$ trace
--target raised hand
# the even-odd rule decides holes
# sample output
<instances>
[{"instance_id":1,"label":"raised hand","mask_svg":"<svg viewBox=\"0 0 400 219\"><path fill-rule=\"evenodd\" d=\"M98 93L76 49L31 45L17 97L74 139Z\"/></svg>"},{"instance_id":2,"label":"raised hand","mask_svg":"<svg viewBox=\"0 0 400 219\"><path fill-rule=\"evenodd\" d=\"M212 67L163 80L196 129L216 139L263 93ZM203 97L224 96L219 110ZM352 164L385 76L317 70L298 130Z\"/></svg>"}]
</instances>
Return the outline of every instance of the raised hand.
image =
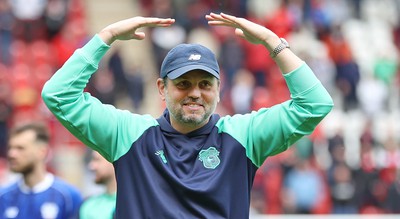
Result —
<instances>
[{"instance_id":1,"label":"raised hand","mask_svg":"<svg viewBox=\"0 0 400 219\"><path fill-rule=\"evenodd\" d=\"M101 37L104 42L110 45L112 43L116 40L130 40L132 39L141 40L145 38L145 33L141 31L137 32L138 29L144 27L167 27L172 25L175 21L175 19L168 18L164 19L163 18L147 17L142 17L138 16L140 17L135 17L119 21L108 26L99 32L99 36Z\"/></svg>"},{"instance_id":2,"label":"raised hand","mask_svg":"<svg viewBox=\"0 0 400 219\"><path fill-rule=\"evenodd\" d=\"M279 37L274 33L265 27L255 23L243 18L239 18L234 16L222 13L218 14L212 13L204 17L208 20L208 24L212 26L226 26L235 28L235 34L241 37L254 44L264 44L268 49L272 47L268 45L276 45L277 41L279 44Z\"/></svg>"},{"instance_id":3,"label":"raised hand","mask_svg":"<svg viewBox=\"0 0 400 219\"><path fill-rule=\"evenodd\" d=\"M262 44L271 52L275 47L279 45L281 41L277 35L266 27L260 25L243 18L240 18L222 13L219 14L211 13L204 17L208 20L208 24L212 26L226 26L235 28L235 34L245 39L251 43L256 44ZM283 73L287 73L292 71L297 68L303 63L301 59L297 56L289 49L286 49L280 53L279 56L274 57L275 62L276 62Z\"/></svg>"}]
</instances>

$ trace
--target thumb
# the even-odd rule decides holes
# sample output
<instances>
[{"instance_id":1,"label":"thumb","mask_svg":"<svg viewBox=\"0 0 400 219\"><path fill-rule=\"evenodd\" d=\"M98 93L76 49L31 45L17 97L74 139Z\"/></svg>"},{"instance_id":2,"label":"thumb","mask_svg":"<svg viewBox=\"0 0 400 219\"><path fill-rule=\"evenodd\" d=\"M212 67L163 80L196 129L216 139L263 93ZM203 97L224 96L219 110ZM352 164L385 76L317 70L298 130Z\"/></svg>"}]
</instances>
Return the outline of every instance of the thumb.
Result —
<instances>
[{"instance_id":1,"label":"thumb","mask_svg":"<svg viewBox=\"0 0 400 219\"><path fill-rule=\"evenodd\" d=\"M244 38L245 37L244 33L241 29L237 28L235 30L235 34L240 37Z\"/></svg>"},{"instance_id":2,"label":"thumb","mask_svg":"<svg viewBox=\"0 0 400 219\"><path fill-rule=\"evenodd\" d=\"M135 32L133 35L134 39L143 40L145 37L145 33L143 32Z\"/></svg>"}]
</instances>

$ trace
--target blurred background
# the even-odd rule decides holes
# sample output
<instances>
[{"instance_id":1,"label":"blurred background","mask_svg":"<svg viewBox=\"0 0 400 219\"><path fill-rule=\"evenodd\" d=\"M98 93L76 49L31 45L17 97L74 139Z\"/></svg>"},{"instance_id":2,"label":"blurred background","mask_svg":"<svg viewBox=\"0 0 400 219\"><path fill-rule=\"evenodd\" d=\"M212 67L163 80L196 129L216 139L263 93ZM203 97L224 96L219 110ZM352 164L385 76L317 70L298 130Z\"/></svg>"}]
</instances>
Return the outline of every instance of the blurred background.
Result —
<instances>
[{"instance_id":1,"label":"blurred background","mask_svg":"<svg viewBox=\"0 0 400 219\"><path fill-rule=\"evenodd\" d=\"M386 214L400 213L400 80L399 69L400 29L400 0L180 0L0 0L0 186L6 185L17 177L8 171L5 157L7 133L12 126L34 120L46 121L51 132L53 151L49 160L49 169L57 175L76 185L86 197L101 189L93 185L93 176L87 169L88 149L67 132L45 107L40 97L41 87L69 57L72 53L108 24L137 15L176 18L176 24L170 28L145 29L146 39L142 41L116 42L101 63L98 71L91 80L87 90L102 101L136 113L146 113L159 117L165 106L159 100L155 84L161 62L168 50L179 43L188 42L200 43L212 49L218 57L222 73L221 103L217 110L221 115L245 113L282 102L290 98L283 78L264 47L250 44L235 36L232 29L221 27L209 27L203 16L211 12L223 12L249 19L267 27L278 35L287 39L293 51L306 61L333 97L335 104L333 111L326 117L313 134L304 138L286 152L268 159L256 175L252 192L251 215L274 214Z\"/></svg>"}]
</instances>

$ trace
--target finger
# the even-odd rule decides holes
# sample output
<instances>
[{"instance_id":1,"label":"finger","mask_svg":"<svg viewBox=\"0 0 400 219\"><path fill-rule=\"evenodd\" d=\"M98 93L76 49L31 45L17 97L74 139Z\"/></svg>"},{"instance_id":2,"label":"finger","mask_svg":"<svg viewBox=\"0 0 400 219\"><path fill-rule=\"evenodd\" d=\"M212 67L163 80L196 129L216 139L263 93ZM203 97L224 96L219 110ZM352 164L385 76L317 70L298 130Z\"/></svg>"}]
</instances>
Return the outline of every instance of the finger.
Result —
<instances>
[{"instance_id":1,"label":"finger","mask_svg":"<svg viewBox=\"0 0 400 219\"><path fill-rule=\"evenodd\" d=\"M145 37L145 33L143 32L136 32L133 34L133 38L139 40L143 40Z\"/></svg>"},{"instance_id":2,"label":"finger","mask_svg":"<svg viewBox=\"0 0 400 219\"><path fill-rule=\"evenodd\" d=\"M235 31L235 35L236 35L242 38L246 38L244 33L243 30L242 30L238 28L236 28Z\"/></svg>"},{"instance_id":3,"label":"finger","mask_svg":"<svg viewBox=\"0 0 400 219\"><path fill-rule=\"evenodd\" d=\"M158 18L150 17L148 18L144 18L140 23L138 27L157 27L155 26L166 27L172 25L174 22L175 24L175 19L169 18L164 19Z\"/></svg>"},{"instance_id":4,"label":"finger","mask_svg":"<svg viewBox=\"0 0 400 219\"><path fill-rule=\"evenodd\" d=\"M236 28L238 26L232 23L221 21L209 21L208 24L212 26L227 26Z\"/></svg>"},{"instance_id":5,"label":"finger","mask_svg":"<svg viewBox=\"0 0 400 219\"><path fill-rule=\"evenodd\" d=\"M225 19L235 23L237 23L237 17L230 15L222 13L220 13L220 16Z\"/></svg>"},{"instance_id":6,"label":"finger","mask_svg":"<svg viewBox=\"0 0 400 219\"><path fill-rule=\"evenodd\" d=\"M228 21L221 16L221 15L213 13L208 14L210 15L206 15L206 19L210 21Z\"/></svg>"},{"instance_id":7,"label":"finger","mask_svg":"<svg viewBox=\"0 0 400 219\"><path fill-rule=\"evenodd\" d=\"M175 19L169 18L165 19L161 19L157 24L164 25L170 25L174 23L175 23Z\"/></svg>"},{"instance_id":8,"label":"finger","mask_svg":"<svg viewBox=\"0 0 400 219\"><path fill-rule=\"evenodd\" d=\"M155 20L155 22L153 23L160 24L173 24L175 21L176 20L171 18L167 18L165 19L161 19Z\"/></svg>"},{"instance_id":9,"label":"finger","mask_svg":"<svg viewBox=\"0 0 400 219\"><path fill-rule=\"evenodd\" d=\"M221 12L221 17L228 22L230 22L236 24L237 27L243 29L243 28L246 29L246 28L251 22L244 18L240 18L230 15L222 13Z\"/></svg>"},{"instance_id":10,"label":"finger","mask_svg":"<svg viewBox=\"0 0 400 219\"><path fill-rule=\"evenodd\" d=\"M206 18L213 19L214 19L220 15L211 12L210 14L206 15Z\"/></svg>"},{"instance_id":11,"label":"finger","mask_svg":"<svg viewBox=\"0 0 400 219\"><path fill-rule=\"evenodd\" d=\"M206 19L208 20L208 24L210 25L219 26L226 26L237 27L237 25L233 22L223 18L223 17L217 14L211 13L209 14L211 15L206 15Z\"/></svg>"},{"instance_id":12,"label":"finger","mask_svg":"<svg viewBox=\"0 0 400 219\"><path fill-rule=\"evenodd\" d=\"M163 18L151 17L147 17L145 18L141 18L143 19L145 23L163 23L174 22L175 20L176 19L168 18Z\"/></svg>"}]
</instances>

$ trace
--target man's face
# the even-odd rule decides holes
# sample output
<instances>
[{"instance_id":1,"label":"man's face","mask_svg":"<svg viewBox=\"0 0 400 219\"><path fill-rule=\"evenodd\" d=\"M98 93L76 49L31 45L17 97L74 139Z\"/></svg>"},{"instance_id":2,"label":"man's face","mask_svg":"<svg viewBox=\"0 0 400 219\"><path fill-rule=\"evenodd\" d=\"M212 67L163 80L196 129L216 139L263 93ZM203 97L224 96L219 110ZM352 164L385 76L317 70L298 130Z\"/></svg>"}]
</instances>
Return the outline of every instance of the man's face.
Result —
<instances>
[{"instance_id":1,"label":"man's face","mask_svg":"<svg viewBox=\"0 0 400 219\"><path fill-rule=\"evenodd\" d=\"M201 70L193 70L173 80L167 79L168 81L166 86L161 86L160 90L162 98L166 100L166 105L171 115L171 123L173 127L179 131L186 133L201 127L207 123L212 113L214 112L219 101L219 82L213 75Z\"/></svg>"},{"instance_id":2,"label":"man's face","mask_svg":"<svg viewBox=\"0 0 400 219\"><path fill-rule=\"evenodd\" d=\"M9 163L9 167L11 171L24 174L28 174L32 172L39 163L45 162L46 150L46 145L42 142L37 141L35 132L31 130L28 130L21 133L15 135L10 138L8 145L8 150L7 155Z\"/></svg>"},{"instance_id":3,"label":"man's face","mask_svg":"<svg viewBox=\"0 0 400 219\"><path fill-rule=\"evenodd\" d=\"M114 169L113 165L109 162L97 152L93 151L92 157L90 162L89 165L90 170L92 170L95 174L95 183L98 184L105 184L109 181L114 179L115 178Z\"/></svg>"}]
</instances>

